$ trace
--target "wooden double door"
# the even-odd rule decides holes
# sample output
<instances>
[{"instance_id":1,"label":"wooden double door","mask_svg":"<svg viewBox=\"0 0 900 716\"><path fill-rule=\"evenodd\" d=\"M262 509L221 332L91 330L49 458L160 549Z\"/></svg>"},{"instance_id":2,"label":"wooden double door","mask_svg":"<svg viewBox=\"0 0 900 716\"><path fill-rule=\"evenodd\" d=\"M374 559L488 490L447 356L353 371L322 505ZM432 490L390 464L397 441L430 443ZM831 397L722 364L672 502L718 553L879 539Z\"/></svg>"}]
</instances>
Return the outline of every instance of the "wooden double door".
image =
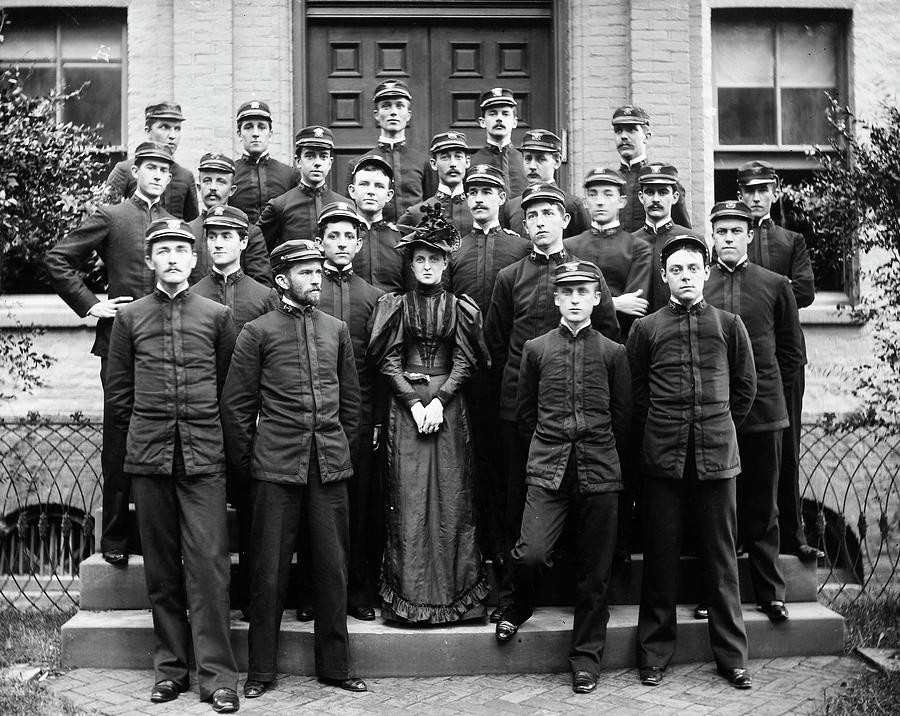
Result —
<instances>
[{"instance_id":1,"label":"wooden double door","mask_svg":"<svg viewBox=\"0 0 900 716\"><path fill-rule=\"evenodd\" d=\"M556 96L551 58L551 23L541 20L501 22L439 18L431 22L420 20L398 25L396 20L389 22L360 21L311 23L308 28L307 61L307 121L331 127L336 137L336 158L331 178L333 187L343 194L346 162L374 145L379 133L373 114L372 92L377 84L388 79L401 79L409 85L413 96L412 119L406 135L411 145L427 152L433 134L450 130L464 131L470 146L477 148L484 144L484 131L478 125L480 94L498 85L512 90L518 102L519 125L513 136L516 145L528 128L555 128Z\"/></svg>"}]
</instances>

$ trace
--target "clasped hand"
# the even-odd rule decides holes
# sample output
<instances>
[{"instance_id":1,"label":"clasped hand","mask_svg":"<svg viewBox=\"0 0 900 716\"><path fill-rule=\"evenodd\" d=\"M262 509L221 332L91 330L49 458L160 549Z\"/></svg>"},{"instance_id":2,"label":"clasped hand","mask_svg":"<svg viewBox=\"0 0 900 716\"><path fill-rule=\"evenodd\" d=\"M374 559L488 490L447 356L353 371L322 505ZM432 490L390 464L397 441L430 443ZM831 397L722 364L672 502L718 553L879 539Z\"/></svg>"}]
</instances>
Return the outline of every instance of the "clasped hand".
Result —
<instances>
[{"instance_id":1,"label":"clasped hand","mask_svg":"<svg viewBox=\"0 0 900 716\"><path fill-rule=\"evenodd\" d=\"M426 407L419 401L411 407L412 416L416 423L419 434L428 434L435 433L440 427L443 421L443 405L437 398L433 398Z\"/></svg>"},{"instance_id":2,"label":"clasped hand","mask_svg":"<svg viewBox=\"0 0 900 716\"><path fill-rule=\"evenodd\" d=\"M649 304L647 300L640 297L643 292L642 288L637 291L626 293L613 298L614 307L616 311L629 315L642 316L646 314Z\"/></svg>"}]
</instances>

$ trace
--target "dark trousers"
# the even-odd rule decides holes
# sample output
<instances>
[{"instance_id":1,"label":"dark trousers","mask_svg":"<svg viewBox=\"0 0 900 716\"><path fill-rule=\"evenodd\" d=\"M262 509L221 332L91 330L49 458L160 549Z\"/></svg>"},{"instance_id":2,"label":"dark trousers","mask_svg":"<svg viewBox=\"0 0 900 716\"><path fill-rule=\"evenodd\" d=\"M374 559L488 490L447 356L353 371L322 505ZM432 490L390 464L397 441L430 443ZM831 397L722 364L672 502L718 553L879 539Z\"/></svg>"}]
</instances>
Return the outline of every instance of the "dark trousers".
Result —
<instances>
[{"instance_id":1,"label":"dark trousers","mask_svg":"<svg viewBox=\"0 0 900 716\"><path fill-rule=\"evenodd\" d=\"M782 430L738 435L742 473L737 480L737 504L739 541L747 552L752 585L757 603L785 599L785 584L778 560L779 548L779 536L777 495L778 475L781 462L781 448Z\"/></svg>"},{"instance_id":2,"label":"dark trousers","mask_svg":"<svg viewBox=\"0 0 900 716\"><path fill-rule=\"evenodd\" d=\"M237 583L232 590L236 599L231 606L245 611L249 600L250 562L249 548L251 535L250 531L251 513L249 476L229 462L226 469L227 483L227 501L235 509L238 529L238 568Z\"/></svg>"},{"instance_id":3,"label":"dark trousers","mask_svg":"<svg viewBox=\"0 0 900 716\"><path fill-rule=\"evenodd\" d=\"M575 521L576 591L572 645L569 660L572 671L585 670L598 675L604 649L609 616L607 592L616 536L618 494L614 492L596 493L579 493L576 473L570 460L570 465L559 491L528 485L519 539L512 552L514 578L513 603L504 613L505 618L519 625L531 617L534 610L535 582L540 574L552 568L552 550L563 531L567 517L570 513Z\"/></svg>"},{"instance_id":4,"label":"dark trousers","mask_svg":"<svg viewBox=\"0 0 900 716\"><path fill-rule=\"evenodd\" d=\"M251 482L252 517L251 522L251 580L248 679L271 682L277 675L276 655L291 563L302 515L307 516L312 556L312 579L314 587L315 630L315 659L317 675L342 680L350 676L349 640L347 630L347 562L349 535L348 484L346 480L325 483L321 481L316 454L313 448L307 485L286 484L255 480Z\"/></svg>"},{"instance_id":5,"label":"dark trousers","mask_svg":"<svg viewBox=\"0 0 900 716\"><path fill-rule=\"evenodd\" d=\"M353 461L354 473L349 482L349 550L348 607L372 606L375 602L375 577L380 571L384 537L379 485L375 468L375 451L372 446L374 429L372 425L361 428L359 449Z\"/></svg>"},{"instance_id":6,"label":"dark trousers","mask_svg":"<svg viewBox=\"0 0 900 716\"><path fill-rule=\"evenodd\" d=\"M786 399L790 426L784 429L780 473L778 483L777 501L779 512L779 523L781 539L781 549L783 553L795 553L800 546L807 544L801 515L802 503L800 495L799 476L803 397L805 390L805 367L801 367L791 388L786 394Z\"/></svg>"},{"instance_id":7,"label":"dark trousers","mask_svg":"<svg viewBox=\"0 0 900 716\"><path fill-rule=\"evenodd\" d=\"M489 371L483 370L473 374L465 388L466 398L471 423L473 444L478 479L475 484L475 503L479 543L482 553L493 558L498 555L506 559L508 555L503 519L505 498L505 476L499 460L497 438L500 433L500 422L497 413L499 394L491 379Z\"/></svg>"},{"instance_id":8,"label":"dark trousers","mask_svg":"<svg viewBox=\"0 0 900 716\"><path fill-rule=\"evenodd\" d=\"M676 650L676 602L679 577L682 535L687 521L695 523L698 538L697 550L702 572L702 600L709 608L708 630L714 658L719 668L744 668L747 661L747 638L741 610L736 551L736 491L734 479L698 480L690 458L683 478L645 478L643 491L644 565L638 627L638 656L640 666L657 666L665 669ZM689 454L693 453L692 439Z\"/></svg>"},{"instance_id":9,"label":"dark trousers","mask_svg":"<svg viewBox=\"0 0 900 716\"><path fill-rule=\"evenodd\" d=\"M190 648L192 643L201 699L207 700L219 688L236 689L238 674L230 639L229 588L230 572L226 520L226 488L224 475L186 476L180 447L177 443L172 475L132 475L138 525L143 543L145 576L157 642L154 659L156 681L169 679L185 687L190 684L189 669Z\"/></svg>"},{"instance_id":10,"label":"dark trousers","mask_svg":"<svg viewBox=\"0 0 900 716\"><path fill-rule=\"evenodd\" d=\"M128 553L133 551L130 539L133 532L133 523L129 510L131 495L131 478L124 470L125 448L127 434L117 429L113 424L112 412L105 399L107 368L107 358L101 356L101 383L104 393L104 407L102 429L101 467L103 478L102 500L103 506L100 552L118 550Z\"/></svg>"},{"instance_id":11,"label":"dark trousers","mask_svg":"<svg viewBox=\"0 0 900 716\"><path fill-rule=\"evenodd\" d=\"M514 576L512 561L509 556L519 537L526 497L525 471L528 457L529 441L520 435L516 422L500 420L500 443L502 454L503 493L500 497L503 508L503 522L504 553L508 557L506 566L500 579L499 592L499 606L504 609L511 602Z\"/></svg>"}]
</instances>

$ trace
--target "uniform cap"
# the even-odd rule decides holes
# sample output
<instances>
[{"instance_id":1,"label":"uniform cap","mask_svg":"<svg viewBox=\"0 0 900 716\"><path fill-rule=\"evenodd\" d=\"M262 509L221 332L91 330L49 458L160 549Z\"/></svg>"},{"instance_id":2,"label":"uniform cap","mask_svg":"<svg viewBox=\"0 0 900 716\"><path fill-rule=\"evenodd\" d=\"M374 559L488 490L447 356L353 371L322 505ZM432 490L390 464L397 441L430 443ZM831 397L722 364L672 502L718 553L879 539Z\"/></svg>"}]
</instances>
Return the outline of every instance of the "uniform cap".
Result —
<instances>
[{"instance_id":1,"label":"uniform cap","mask_svg":"<svg viewBox=\"0 0 900 716\"><path fill-rule=\"evenodd\" d=\"M353 205L347 202L332 202L323 206L318 220L318 226L320 229L328 223L332 221L341 220L347 220L359 226L361 222L361 218L356 211Z\"/></svg>"},{"instance_id":2,"label":"uniform cap","mask_svg":"<svg viewBox=\"0 0 900 716\"><path fill-rule=\"evenodd\" d=\"M384 99L391 98L403 98L411 101L412 97L408 86L403 80L387 80L378 84L375 89L372 100L376 103Z\"/></svg>"},{"instance_id":3,"label":"uniform cap","mask_svg":"<svg viewBox=\"0 0 900 716\"><path fill-rule=\"evenodd\" d=\"M365 165L375 165L382 169L391 180L393 177L393 168L384 158L376 154L367 154L357 160L354 164L351 174L354 175Z\"/></svg>"},{"instance_id":4,"label":"uniform cap","mask_svg":"<svg viewBox=\"0 0 900 716\"><path fill-rule=\"evenodd\" d=\"M480 164L469 168L465 175L463 184L466 189L471 185L476 184L495 186L505 191L506 187L505 179L501 171L497 168L488 164Z\"/></svg>"},{"instance_id":5,"label":"uniform cap","mask_svg":"<svg viewBox=\"0 0 900 716\"><path fill-rule=\"evenodd\" d=\"M196 239L188 223L176 218L169 217L153 221L148 225L145 236L145 245L148 255L152 245L156 242L161 240L170 239L186 241L193 246Z\"/></svg>"},{"instance_id":6,"label":"uniform cap","mask_svg":"<svg viewBox=\"0 0 900 716\"><path fill-rule=\"evenodd\" d=\"M167 119L175 121L184 121L185 119L180 105L173 102L160 102L162 103L150 104L145 109L145 121L150 122L150 121Z\"/></svg>"},{"instance_id":7,"label":"uniform cap","mask_svg":"<svg viewBox=\"0 0 900 716\"><path fill-rule=\"evenodd\" d=\"M677 185L678 181L678 171L673 165L667 164L654 163L643 166L640 171L639 180L640 185L658 184L669 185Z\"/></svg>"},{"instance_id":8,"label":"uniform cap","mask_svg":"<svg viewBox=\"0 0 900 716\"><path fill-rule=\"evenodd\" d=\"M768 162L760 160L755 160L741 165L738 169L738 182L739 186L748 186L778 182L778 176L773 165Z\"/></svg>"},{"instance_id":9,"label":"uniform cap","mask_svg":"<svg viewBox=\"0 0 900 716\"><path fill-rule=\"evenodd\" d=\"M334 137L332 131L326 127L318 125L314 125L305 127L298 132L295 138L295 146L297 151L305 147L310 147L326 149L330 150L334 148Z\"/></svg>"},{"instance_id":10,"label":"uniform cap","mask_svg":"<svg viewBox=\"0 0 900 716\"><path fill-rule=\"evenodd\" d=\"M483 93L480 98L480 108L483 112L490 107L499 106L506 106L517 107L517 103L511 89L500 87L495 87L488 91Z\"/></svg>"},{"instance_id":11,"label":"uniform cap","mask_svg":"<svg viewBox=\"0 0 900 716\"><path fill-rule=\"evenodd\" d=\"M520 204L523 210L528 204L540 201L554 202L565 206L565 194L557 186L547 183L538 183L527 187L523 192Z\"/></svg>"},{"instance_id":12,"label":"uniform cap","mask_svg":"<svg viewBox=\"0 0 900 716\"><path fill-rule=\"evenodd\" d=\"M324 258L319 246L315 241L306 239L297 239L287 241L275 247L270 254L270 261L274 271L288 264L306 261L322 261Z\"/></svg>"},{"instance_id":13,"label":"uniform cap","mask_svg":"<svg viewBox=\"0 0 900 716\"><path fill-rule=\"evenodd\" d=\"M562 148L562 141L559 136L545 129L537 129L526 132L520 145L519 149L523 151L530 150L534 150L548 152L561 152Z\"/></svg>"},{"instance_id":14,"label":"uniform cap","mask_svg":"<svg viewBox=\"0 0 900 716\"><path fill-rule=\"evenodd\" d=\"M573 261L560 264L555 268L550 279L554 285L565 283L582 283L588 281L600 281L602 276L600 269L593 263L586 261Z\"/></svg>"},{"instance_id":15,"label":"uniform cap","mask_svg":"<svg viewBox=\"0 0 900 716\"><path fill-rule=\"evenodd\" d=\"M135 163L143 159L156 159L164 161L170 164L173 162L173 155L171 150L167 145L150 141L139 143L136 149L134 158Z\"/></svg>"},{"instance_id":16,"label":"uniform cap","mask_svg":"<svg viewBox=\"0 0 900 716\"><path fill-rule=\"evenodd\" d=\"M216 171L226 173L235 173L235 166L234 162L231 158L216 152L210 152L203 155L200 160L198 167L198 171Z\"/></svg>"},{"instance_id":17,"label":"uniform cap","mask_svg":"<svg viewBox=\"0 0 900 716\"><path fill-rule=\"evenodd\" d=\"M592 184L602 183L623 186L626 184L626 180L618 170L612 168L600 167L595 167L589 171L585 177L583 184L585 188Z\"/></svg>"},{"instance_id":18,"label":"uniform cap","mask_svg":"<svg viewBox=\"0 0 900 716\"><path fill-rule=\"evenodd\" d=\"M205 229L214 226L226 228L233 228L245 231L249 230L249 220L246 214L240 209L226 205L219 205L208 210L202 224Z\"/></svg>"},{"instance_id":19,"label":"uniform cap","mask_svg":"<svg viewBox=\"0 0 900 716\"><path fill-rule=\"evenodd\" d=\"M254 118L266 120L272 123L272 114L267 103L256 100L252 100L242 104L239 108L236 114L236 122L238 126L245 120Z\"/></svg>"},{"instance_id":20,"label":"uniform cap","mask_svg":"<svg viewBox=\"0 0 900 716\"><path fill-rule=\"evenodd\" d=\"M730 200L716 203L712 208L710 215L710 221L714 222L719 219L726 218L736 218L752 222L752 213L748 206L742 201Z\"/></svg>"},{"instance_id":21,"label":"uniform cap","mask_svg":"<svg viewBox=\"0 0 900 716\"><path fill-rule=\"evenodd\" d=\"M468 146L465 134L461 132L449 131L434 135L429 151L432 154L453 149L458 149L468 153L472 151Z\"/></svg>"},{"instance_id":22,"label":"uniform cap","mask_svg":"<svg viewBox=\"0 0 900 716\"><path fill-rule=\"evenodd\" d=\"M688 248L700 251L703 254L705 263L709 262L709 248L704 240L697 236L686 234L682 234L671 237L666 241L661 250L661 261L663 268L669 256L676 251L683 248Z\"/></svg>"},{"instance_id":23,"label":"uniform cap","mask_svg":"<svg viewBox=\"0 0 900 716\"><path fill-rule=\"evenodd\" d=\"M642 108L631 104L618 107L614 112L611 121L613 127L625 124L650 126L650 115Z\"/></svg>"}]
</instances>

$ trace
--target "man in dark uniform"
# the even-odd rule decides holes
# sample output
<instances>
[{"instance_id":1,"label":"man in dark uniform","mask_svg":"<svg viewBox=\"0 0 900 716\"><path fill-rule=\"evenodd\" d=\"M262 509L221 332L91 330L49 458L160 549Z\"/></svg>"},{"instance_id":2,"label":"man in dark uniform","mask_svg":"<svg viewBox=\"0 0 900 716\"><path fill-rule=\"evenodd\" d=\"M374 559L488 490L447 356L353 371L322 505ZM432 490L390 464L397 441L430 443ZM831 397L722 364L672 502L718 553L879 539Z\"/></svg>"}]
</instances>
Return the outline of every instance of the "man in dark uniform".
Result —
<instances>
[{"instance_id":1,"label":"man in dark uniform","mask_svg":"<svg viewBox=\"0 0 900 716\"><path fill-rule=\"evenodd\" d=\"M375 478L375 425L379 420L376 410L376 372L367 360L367 349L371 332L374 308L383 292L355 274L353 263L361 244L358 232L361 221L350 203L342 202L324 206L319 225L319 236L324 257L322 286L319 309L347 323L352 341L361 399L359 443L353 458L353 477L350 482L349 498L350 520L349 569L347 609L349 615L362 620L374 620L375 577L380 570L381 545L379 525L383 515Z\"/></svg>"},{"instance_id":2,"label":"man in dark uniform","mask_svg":"<svg viewBox=\"0 0 900 716\"><path fill-rule=\"evenodd\" d=\"M264 236L269 253L279 244L291 240L305 239L315 235L318 219L322 206L337 201L344 201L343 197L328 189L326 183L333 161L334 136L331 130L322 126L314 125L300 129L295 138L296 156L301 177L300 183L283 194L268 201L260 217L258 225Z\"/></svg>"},{"instance_id":3,"label":"man in dark uniform","mask_svg":"<svg viewBox=\"0 0 900 716\"><path fill-rule=\"evenodd\" d=\"M359 236L361 246L354 260L354 272L368 283L385 292L403 293L405 289L405 271L403 255L394 249L401 235L396 224L384 218L384 208L393 196L392 181L393 169L380 155L370 154L359 158L353 168L348 193L355 203L356 211L360 218Z\"/></svg>"},{"instance_id":4,"label":"man in dark uniform","mask_svg":"<svg viewBox=\"0 0 900 716\"><path fill-rule=\"evenodd\" d=\"M420 223L427 209L436 202L440 202L443 218L455 226L460 236L468 234L472 228L472 216L466 203L463 181L466 172L470 165L470 153L465 134L451 131L438 134L433 137L430 149L431 158L430 163L438 178L438 188L436 193L428 199L407 209L398 221L399 226L414 227Z\"/></svg>"},{"instance_id":5,"label":"man in dark uniform","mask_svg":"<svg viewBox=\"0 0 900 716\"><path fill-rule=\"evenodd\" d=\"M756 375L750 341L741 318L708 305L703 298L704 284L709 275L708 248L703 240L688 234L670 238L662 249L661 258L671 298L667 306L634 322L627 344L632 380L636 428L643 436L643 495L644 567L637 634L641 683L657 686L676 649L676 600L682 537L686 525L692 524L697 533L697 552L702 565L704 603L708 605L710 642L719 673L735 688L750 688L753 682L747 671L747 639L741 610L736 550L737 525L735 479L741 470L736 431L748 414L756 393Z\"/></svg>"},{"instance_id":6,"label":"man in dark uniform","mask_svg":"<svg viewBox=\"0 0 900 716\"><path fill-rule=\"evenodd\" d=\"M245 698L261 697L272 685L277 673L276 655L291 563L302 515L307 515L315 590L315 669L321 681L351 691L366 691L366 682L351 676L349 640L347 630L347 560L349 536L348 482L352 475L351 450L356 440L360 414L360 395L351 337L346 324L317 309L322 278L322 256L314 240L293 240L280 244L271 255L276 284L283 296L279 308L245 325L237 342L220 404L228 454L238 468L251 476L251 583L248 678L244 685Z\"/></svg>"},{"instance_id":7,"label":"man in dark uniform","mask_svg":"<svg viewBox=\"0 0 900 716\"><path fill-rule=\"evenodd\" d=\"M435 184L429 158L425 153L408 145L406 138L406 131L412 115L411 103L412 97L408 86L402 79L384 80L376 86L373 96L374 107L373 111L380 133L377 145L366 151L363 155L378 155L387 162L393 171L394 193L384 208L384 216L389 221L396 221L406 209L420 202L434 191ZM348 167L348 184L352 182L352 177L358 158L350 161Z\"/></svg>"},{"instance_id":8,"label":"man in dark uniform","mask_svg":"<svg viewBox=\"0 0 900 716\"><path fill-rule=\"evenodd\" d=\"M194 176L191 171L173 161L171 167L171 179L160 199L161 207L174 216L189 221L197 217L199 213ZM174 156L181 139L182 125L185 119L180 105L169 102L148 105L145 109L145 129L148 141L166 145ZM132 171L133 160L125 159L115 165L106 181L106 190L110 201L114 202L131 197L137 186Z\"/></svg>"},{"instance_id":9,"label":"man in dark uniform","mask_svg":"<svg viewBox=\"0 0 900 716\"><path fill-rule=\"evenodd\" d=\"M486 142L484 147L476 152L471 158L472 165L487 164L500 170L507 188L507 195L511 197L520 196L528 184L521 152L512 145L512 130L518 126L517 104L512 91L506 88L495 87L481 95L479 125L486 131Z\"/></svg>"},{"instance_id":10,"label":"man in dark uniform","mask_svg":"<svg viewBox=\"0 0 900 716\"><path fill-rule=\"evenodd\" d=\"M620 171L626 180L624 195L628 198L621 216L623 230L630 232L636 231L644 224L645 210L639 196L640 188L639 180L641 169L648 164L646 146L651 136L649 114L642 108L632 105L625 105L615 110L612 119L612 125L615 136L616 147L621 159ZM691 223L686 207L686 193L680 183L676 187L678 197L672 209L672 217L675 223L690 229Z\"/></svg>"},{"instance_id":11,"label":"man in dark uniform","mask_svg":"<svg viewBox=\"0 0 900 716\"><path fill-rule=\"evenodd\" d=\"M504 552L507 556L518 538L525 499L525 469L529 446L519 433L516 400L520 362L524 343L558 326L559 314L554 303L551 272L560 264L575 260L563 248L563 232L570 218L565 209L565 194L554 185L537 183L527 188L522 196L522 208L525 213L524 225L532 244L532 253L498 272L485 325L485 337L491 356L493 369L502 374L499 407L500 432L505 489L502 502L505 545ZM601 276L600 285L601 300L592 313L591 321L594 328L612 340L620 340L621 335L608 287ZM496 621L509 601L512 575L507 568L501 590L499 607L492 616Z\"/></svg>"},{"instance_id":12,"label":"man in dark uniform","mask_svg":"<svg viewBox=\"0 0 900 716\"><path fill-rule=\"evenodd\" d=\"M237 668L230 641L229 589L230 571L226 517L225 462L218 399L236 337L229 309L190 290L188 280L194 259L194 235L183 221L169 217L151 222L146 233L146 262L156 275L155 292L121 308L116 316L109 347L108 384L109 403L118 429L127 433L125 469L131 475L144 558L144 571L157 643L154 656L155 681L150 700L155 703L172 701L189 688L191 651L196 665L201 700L210 701L218 714L238 711Z\"/></svg>"},{"instance_id":13,"label":"man in dark uniform","mask_svg":"<svg viewBox=\"0 0 900 716\"><path fill-rule=\"evenodd\" d=\"M678 173L676 168L670 164L654 163L643 166L640 170L640 190L638 196L645 210L645 214L643 227L633 232L633 236L644 240L649 243L652 249L652 256L649 293L646 297L649 303L648 313L652 313L667 305L670 298L670 291L662 277L661 249L672 236L689 234L701 238L688 227L674 223L671 212L679 197L678 188Z\"/></svg>"},{"instance_id":14,"label":"man in dark uniform","mask_svg":"<svg viewBox=\"0 0 900 716\"><path fill-rule=\"evenodd\" d=\"M257 223L263 209L268 201L287 192L300 182L300 174L296 168L272 158L268 152L273 133L273 119L269 106L264 102L253 100L242 104L236 113L237 133L243 147L243 154L235 163L234 180L235 190L230 200L230 204L244 211L253 225Z\"/></svg>"},{"instance_id":15,"label":"man in dark uniform","mask_svg":"<svg viewBox=\"0 0 900 716\"><path fill-rule=\"evenodd\" d=\"M499 211L506 199L506 186L500 170L486 163L470 167L464 179L467 203L474 225L471 232L462 238L459 250L451 255L446 277L451 291L457 295L465 294L475 301L483 316L487 315L496 278L501 269L529 255L532 244L513 231L500 227ZM480 479L478 483L479 492L476 496L482 552L491 556L496 569L506 564L504 527L500 522L503 513L504 477L497 460L496 436L499 432L498 406L500 385L499 376L487 370L474 371L465 388L472 426L473 441Z\"/></svg>"},{"instance_id":16,"label":"man in dark uniform","mask_svg":"<svg viewBox=\"0 0 900 716\"><path fill-rule=\"evenodd\" d=\"M153 220L171 216L161 206L160 197L169 183L172 155L168 146L146 141L137 147L131 171L137 186L130 198L114 205L102 205L87 219L46 254L45 265L55 288L63 300L81 317L92 316L98 319L92 353L101 359L100 377L104 392L103 440L101 459L103 478L103 505L101 549L105 560L113 564L127 563L132 525L129 510L131 488L130 479L123 471L126 434L115 427L106 394L109 337L117 310L124 304L153 292L155 284L154 272L145 263L144 242L147 228ZM108 279L108 298L102 301L89 289L78 269L95 250L105 263Z\"/></svg>"},{"instance_id":17,"label":"man in dark uniform","mask_svg":"<svg viewBox=\"0 0 900 716\"><path fill-rule=\"evenodd\" d=\"M534 593L539 571L553 567L552 552L569 516L576 522L576 594L572 644L569 659L575 693L589 693L596 688L609 616L607 591L616 539L617 492L623 487L618 454L628 432L631 415L631 380L624 346L606 338L591 327L591 311L600 301L600 269L590 262L575 261L558 265L552 275L561 319L559 328L526 342L523 350L517 399L520 428L530 447L526 480L527 494L520 535L512 553L514 576L513 602L496 628L496 638L507 643L534 611Z\"/></svg>"},{"instance_id":18,"label":"man in dark uniform","mask_svg":"<svg viewBox=\"0 0 900 716\"><path fill-rule=\"evenodd\" d=\"M802 335L796 303L788 279L748 261L748 246L753 239L750 210L744 203L732 200L715 204L710 215L717 259L705 288L706 299L712 305L740 316L746 326L752 345L757 377L757 394L747 418L737 431L742 471L737 483L737 500L739 539L748 555L751 580L758 607L774 622L789 618L785 603L785 582L778 562L779 542L777 495L782 433L789 425L785 396L803 362Z\"/></svg>"},{"instance_id":19,"label":"man in dark uniform","mask_svg":"<svg viewBox=\"0 0 900 716\"><path fill-rule=\"evenodd\" d=\"M765 161L752 161L741 166L738 171L738 196L750 209L754 218L754 239L748 250L749 261L786 277L790 280L798 308L809 306L815 298L814 277L804 237L799 233L787 230L773 223L770 213L778 192L778 177L773 166ZM823 552L807 543L802 520L799 481L800 442L802 422L802 406L805 383L806 348L803 343L804 361L786 395L790 425L783 433L782 458L778 487L778 506L782 553L794 554L804 561L811 561L824 556Z\"/></svg>"},{"instance_id":20,"label":"man in dark uniform","mask_svg":"<svg viewBox=\"0 0 900 716\"><path fill-rule=\"evenodd\" d=\"M526 133L520 146L527 180L530 185L545 183L556 186L555 173L561 165L562 140L556 134L544 129L536 129ZM564 231L564 238L577 235L589 228L590 222L587 211L581 199L565 192L557 187L563 193L566 213L571 217ZM510 199L504 206L501 215L501 224L505 227L519 232L522 228L524 219L521 203L523 194Z\"/></svg>"},{"instance_id":21,"label":"man in dark uniform","mask_svg":"<svg viewBox=\"0 0 900 716\"><path fill-rule=\"evenodd\" d=\"M200 194L204 208L200 215L189 223L197 241L197 263L190 280L194 283L208 275L213 264L207 251L204 221L211 208L228 206L235 191L234 177L235 167L234 162L227 156L217 153L207 153L202 156L198 169L200 181ZM258 227L244 227L243 232L247 240L247 244L239 255L240 265L244 273L267 286L272 285L271 268L264 238Z\"/></svg>"}]
</instances>

